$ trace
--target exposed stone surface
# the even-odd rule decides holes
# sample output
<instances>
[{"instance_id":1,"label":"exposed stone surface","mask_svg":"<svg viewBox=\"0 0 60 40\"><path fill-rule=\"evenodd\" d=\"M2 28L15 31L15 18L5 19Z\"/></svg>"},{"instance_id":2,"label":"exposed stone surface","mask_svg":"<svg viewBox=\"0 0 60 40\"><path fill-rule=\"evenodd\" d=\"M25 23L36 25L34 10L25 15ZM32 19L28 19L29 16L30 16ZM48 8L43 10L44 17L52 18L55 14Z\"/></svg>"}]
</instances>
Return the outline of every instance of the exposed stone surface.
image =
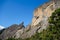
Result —
<instances>
[{"instance_id":1,"label":"exposed stone surface","mask_svg":"<svg viewBox=\"0 0 60 40\"><path fill-rule=\"evenodd\" d=\"M49 17L51 16L52 12L54 12L55 9L60 8L60 0L51 0L51 1L46 3L39 7L34 11L34 13L32 21L32 25L34 25L34 26L38 24L40 21L44 20Z\"/></svg>"},{"instance_id":2,"label":"exposed stone surface","mask_svg":"<svg viewBox=\"0 0 60 40\"><path fill-rule=\"evenodd\" d=\"M24 26L23 24L17 25L18 24L14 24L8 28L5 29L0 36L0 39L4 40L8 38L15 37L15 33L19 30L25 27Z\"/></svg>"},{"instance_id":3,"label":"exposed stone surface","mask_svg":"<svg viewBox=\"0 0 60 40\"><path fill-rule=\"evenodd\" d=\"M48 22L48 18L51 16L52 12L54 12L55 9L60 8L60 0L51 0L51 1L44 4L38 8L34 11L34 15L32 21L33 22L26 27L25 28L23 24L25 24L23 22L20 24L19 25L15 24L4 30L0 36L1 39L4 40L11 37L18 38L24 38L22 39L30 37L35 34L37 33L35 32L40 32L44 29L46 29L49 24Z\"/></svg>"}]
</instances>

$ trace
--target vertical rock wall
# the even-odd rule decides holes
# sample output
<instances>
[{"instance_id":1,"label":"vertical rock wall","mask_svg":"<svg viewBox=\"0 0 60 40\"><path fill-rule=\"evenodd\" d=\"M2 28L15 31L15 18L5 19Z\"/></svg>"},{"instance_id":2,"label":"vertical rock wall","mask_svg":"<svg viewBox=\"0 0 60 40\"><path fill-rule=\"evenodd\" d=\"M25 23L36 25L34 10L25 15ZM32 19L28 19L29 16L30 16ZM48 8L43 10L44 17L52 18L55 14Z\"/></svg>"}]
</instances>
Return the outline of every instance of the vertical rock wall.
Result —
<instances>
[{"instance_id":1,"label":"vertical rock wall","mask_svg":"<svg viewBox=\"0 0 60 40\"><path fill-rule=\"evenodd\" d=\"M34 11L34 13L32 21L32 26L35 26L36 25L43 20L45 20L49 18L54 10L55 10L56 6L55 5L55 1L51 1L49 2L48 2L38 8Z\"/></svg>"}]
</instances>

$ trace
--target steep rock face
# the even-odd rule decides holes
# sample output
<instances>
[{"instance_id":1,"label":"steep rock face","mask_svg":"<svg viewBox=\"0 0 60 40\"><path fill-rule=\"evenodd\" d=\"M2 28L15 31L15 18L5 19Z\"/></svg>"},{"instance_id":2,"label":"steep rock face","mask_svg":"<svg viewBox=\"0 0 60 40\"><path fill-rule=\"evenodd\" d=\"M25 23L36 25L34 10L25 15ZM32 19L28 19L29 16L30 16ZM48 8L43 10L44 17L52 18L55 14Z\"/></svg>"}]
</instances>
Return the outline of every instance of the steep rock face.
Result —
<instances>
[{"instance_id":1,"label":"steep rock face","mask_svg":"<svg viewBox=\"0 0 60 40\"><path fill-rule=\"evenodd\" d=\"M28 31L30 31L31 30L32 31L31 27L31 25L28 25L28 26L17 31L15 34L16 37L14 38L24 38L22 39L30 37L30 34L28 33L32 33Z\"/></svg>"},{"instance_id":2,"label":"steep rock face","mask_svg":"<svg viewBox=\"0 0 60 40\"><path fill-rule=\"evenodd\" d=\"M36 32L41 32L43 29L46 29L48 27L49 24L48 22L48 19L51 16L52 12L54 12L56 9L60 8L60 0L52 0L50 2L48 2L39 7L35 10L33 15L35 15L33 17L31 26L33 28L32 30L34 30L34 32L31 31L32 33L35 34ZM36 28L36 29L35 29ZM34 32L35 32L35 33Z\"/></svg>"},{"instance_id":3,"label":"steep rock face","mask_svg":"<svg viewBox=\"0 0 60 40\"><path fill-rule=\"evenodd\" d=\"M60 8L60 0L51 0L51 1L46 3L39 7L34 11L32 22L32 26L35 26L36 25L43 20L47 20L47 17L48 19L51 15L53 11L54 12L55 9Z\"/></svg>"},{"instance_id":4,"label":"steep rock face","mask_svg":"<svg viewBox=\"0 0 60 40\"><path fill-rule=\"evenodd\" d=\"M29 25L25 28L23 24L23 22L19 25L17 25L15 24L4 30L2 34L1 33L0 38L4 40L11 37L18 38L24 38L22 39L30 37L35 34L37 33L35 32L41 32L44 28L45 30L48 25L48 19L51 15L53 11L54 12L55 9L60 8L60 0L51 0L51 1L44 4L38 8L34 11L34 15L32 20L32 24Z\"/></svg>"},{"instance_id":5,"label":"steep rock face","mask_svg":"<svg viewBox=\"0 0 60 40\"><path fill-rule=\"evenodd\" d=\"M19 30L25 27L24 26L22 23L19 25L15 24L4 30L0 36L0 39L4 40L12 37L15 37L15 33Z\"/></svg>"},{"instance_id":6,"label":"steep rock face","mask_svg":"<svg viewBox=\"0 0 60 40\"><path fill-rule=\"evenodd\" d=\"M40 21L44 20L50 16L51 16L51 14L54 9L53 10L49 7L52 6L53 9L53 4L54 6L53 2L48 2L50 3L47 3L38 8L34 11L34 16L32 21L32 25L34 25L34 26L38 24Z\"/></svg>"},{"instance_id":7,"label":"steep rock face","mask_svg":"<svg viewBox=\"0 0 60 40\"><path fill-rule=\"evenodd\" d=\"M51 16L52 12L54 12L56 9L60 8L60 0L52 0L50 2L48 2L39 7L34 11L34 14L33 14L34 15L32 20L32 23L31 26L33 28L31 32L34 34L35 34L36 32L41 32L43 29L46 29L49 24L48 22L48 19ZM34 29L34 32L33 32ZM35 33L34 32L35 32Z\"/></svg>"}]
</instances>

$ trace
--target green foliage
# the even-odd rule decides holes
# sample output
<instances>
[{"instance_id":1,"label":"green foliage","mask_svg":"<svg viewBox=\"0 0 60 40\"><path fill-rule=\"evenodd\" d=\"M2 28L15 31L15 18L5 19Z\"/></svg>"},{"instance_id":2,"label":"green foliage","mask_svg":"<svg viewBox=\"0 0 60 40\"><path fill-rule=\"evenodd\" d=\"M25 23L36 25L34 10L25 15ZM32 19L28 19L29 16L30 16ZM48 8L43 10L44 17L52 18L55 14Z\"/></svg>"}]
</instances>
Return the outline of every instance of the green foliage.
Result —
<instances>
[{"instance_id":1,"label":"green foliage","mask_svg":"<svg viewBox=\"0 0 60 40\"><path fill-rule=\"evenodd\" d=\"M60 8L56 10L54 11L56 12L53 12L51 17L49 19L49 24L50 24L48 28L46 29L48 30L44 30L40 33L38 33L33 36L29 39L27 40L60 40Z\"/></svg>"},{"instance_id":2,"label":"green foliage","mask_svg":"<svg viewBox=\"0 0 60 40\"><path fill-rule=\"evenodd\" d=\"M20 38L17 39L13 38L9 38L6 40L24 40Z\"/></svg>"},{"instance_id":3,"label":"green foliage","mask_svg":"<svg viewBox=\"0 0 60 40\"><path fill-rule=\"evenodd\" d=\"M9 38L6 40L17 40L14 38Z\"/></svg>"},{"instance_id":4,"label":"green foliage","mask_svg":"<svg viewBox=\"0 0 60 40\"><path fill-rule=\"evenodd\" d=\"M50 24L48 28L46 29L48 30L44 30L40 33L37 33L33 36L29 38L23 40L60 40L60 8L56 10L54 11L56 12L53 12L51 17L49 19L49 24ZM13 40L14 40L14 39L13 38Z\"/></svg>"}]
</instances>

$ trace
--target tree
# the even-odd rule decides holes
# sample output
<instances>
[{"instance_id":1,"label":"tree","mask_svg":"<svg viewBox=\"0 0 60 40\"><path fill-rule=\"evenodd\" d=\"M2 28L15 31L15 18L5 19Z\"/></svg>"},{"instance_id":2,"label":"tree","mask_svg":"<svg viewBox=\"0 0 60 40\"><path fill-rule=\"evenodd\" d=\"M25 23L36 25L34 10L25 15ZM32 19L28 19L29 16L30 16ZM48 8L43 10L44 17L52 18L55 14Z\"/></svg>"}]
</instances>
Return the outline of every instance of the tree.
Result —
<instances>
[{"instance_id":1,"label":"tree","mask_svg":"<svg viewBox=\"0 0 60 40\"><path fill-rule=\"evenodd\" d=\"M41 33L37 33L33 36L29 38L25 39L22 40L60 40L60 8L56 10L52 13L52 14L49 19L49 26L45 31L44 29ZM13 40L14 40L14 39L13 38ZM18 38L18 40L19 40L19 39Z\"/></svg>"},{"instance_id":2,"label":"tree","mask_svg":"<svg viewBox=\"0 0 60 40\"><path fill-rule=\"evenodd\" d=\"M60 40L60 8L56 10L52 13L52 14L49 19L49 26L45 31L44 29L41 33L37 33L29 39L34 40Z\"/></svg>"}]
</instances>

